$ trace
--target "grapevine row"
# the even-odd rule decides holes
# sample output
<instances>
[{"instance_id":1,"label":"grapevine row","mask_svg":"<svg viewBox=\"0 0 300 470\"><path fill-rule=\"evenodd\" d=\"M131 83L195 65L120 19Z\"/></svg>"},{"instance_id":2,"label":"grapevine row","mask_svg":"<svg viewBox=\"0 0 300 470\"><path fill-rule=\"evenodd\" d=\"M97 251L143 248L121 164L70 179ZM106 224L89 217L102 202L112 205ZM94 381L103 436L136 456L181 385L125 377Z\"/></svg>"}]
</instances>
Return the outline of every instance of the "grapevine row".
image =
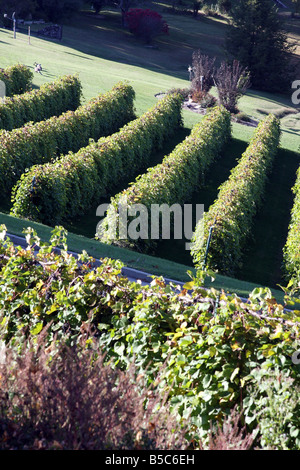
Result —
<instances>
[{"instance_id":1,"label":"grapevine row","mask_svg":"<svg viewBox=\"0 0 300 470\"><path fill-rule=\"evenodd\" d=\"M0 103L0 129L10 130L21 127L26 123L31 121L35 123L53 116L57 116L68 110L75 110L80 104L82 91L80 82L77 76L68 75L60 78L52 82L42 85L39 89L26 92L26 93L5 98L4 102Z\"/></svg>"},{"instance_id":2,"label":"grapevine row","mask_svg":"<svg viewBox=\"0 0 300 470\"><path fill-rule=\"evenodd\" d=\"M4 68L6 69L0 69L0 78L5 84L5 90L6 96L11 96L24 93L30 91L32 84L33 74L29 67L21 64L17 64Z\"/></svg>"},{"instance_id":3,"label":"grapevine row","mask_svg":"<svg viewBox=\"0 0 300 470\"><path fill-rule=\"evenodd\" d=\"M142 243L144 249L150 248L154 242L149 235L146 239L126 240L119 241L119 233L115 231L115 217L119 217L117 211L120 201L124 201L128 209L134 204L143 204L148 210L148 215L151 216L151 205L156 204L160 205L165 204L170 206L174 204L183 204L188 201L192 193L199 187L208 168L220 153L230 138L231 132L231 126L230 113L222 107L216 107L209 112L192 130L190 135L182 142L176 146L174 150L164 158L161 164L151 168L134 182L127 190L120 193L111 199L111 203L106 216L102 223L101 231L98 235L102 242L120 244L124 247ZM120 224L117 221L116 225L118 230Z\"/></svg>"},{"instance_id":4,"label":"grapevine row","mask_svg":"<svg viewBox=\"0 0 300 470\"><path fill-rule=\"evenodd\" d=\"M196 267L202 268L205 260L210 268L217 270L224 274L233 275L236 269L240 266L242 255L253 225L253 219L262 200L267 177L279 144L280 136L280 126L279 121L274 115L269 115L265 120L260 122L246 150L236 166L231 172L230 178L221 185L217 199L197 224L193 238L192 251L193 261ZM207 260L206 253L207 243L210 238L210 242Z\"/></svg>"},{"instance_id":5,"label":"grapevine row","mask_svg":"<svg viewBox=\"0 0 300 470\"><path fill-rule=\"evenodd\" d=\"M118 84L110 91L91 100L86 104L81 106L74 111L67 111L58 117L54 116L46 120L35 123L29 123L22 127L11 131L0 131L0 190L3 194L9 192L25 170L36 164L42 164L70 151L77 151L82 147L88 145L90 137L98 141L99 137L110 135L135 117L133 103L135 95L133 88L128 85Z\"/></svg>"},{"instance_id":6,"label":"grapevine row","mask_svg":"<svg viewBox=\"0 0 300 470\"><path fill-rule=\"evenodd\" d=\"M181 114L182 99L179 95L175 94L165 97L143 115L127 124L118 132L108 137L103 137L80 150L76 153L71 152L52 163L34 166L27 172L23 174L13 190L13 203L12 214L16 216L23 216L52 225L85 212L95 203L105 196L110 197L117 186L122 182L126 184L141 171L145 171L150 162L151 155L159 149L167 139L171 137L182 123Z\"/></svg>"}]
</instances>

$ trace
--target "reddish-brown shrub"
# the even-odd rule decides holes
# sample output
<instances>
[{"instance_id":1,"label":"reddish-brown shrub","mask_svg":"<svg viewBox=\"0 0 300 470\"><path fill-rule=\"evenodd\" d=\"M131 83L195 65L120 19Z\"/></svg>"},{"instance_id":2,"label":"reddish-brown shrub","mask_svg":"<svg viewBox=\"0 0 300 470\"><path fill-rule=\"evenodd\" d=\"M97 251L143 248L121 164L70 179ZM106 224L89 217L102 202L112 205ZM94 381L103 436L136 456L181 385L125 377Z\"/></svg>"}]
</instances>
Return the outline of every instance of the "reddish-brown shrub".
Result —
<instances>
[{"instance_id":1,"label":"reddish-brown shrub","mask_svg":"<svg viewBox=\"0 0 300 470\"><path fill-rule=\"evenodd\" d=\"M222 426L215 430L211 433L208 448L210 450L249 450L252 448L255 438L255 433L247 434L245 428L241 426L241 416L238 412L236 408L233 408L228 418L224 422Z\"/></svg>"},{"instance_id":2,"label":"reddish-brown shrub","mask_svg":"<svg viewBox=\"0 0 300 470\"><path fill-rule=\"evenodd\" d=\"M147 44L151 42L153 38L161 34L168 34L168 27L167 23L163 20L162 16L158 13L149 9L145 9L135 8L136 9L131 9L126 13L125 18L128 25L130 31L136 36L141 38L147 42Z\"/></svg>"},{"instance_id":3,"label":"reddish-brown shrub","mask_svg":"<svg viewBox=\"0 0 300 470\"><path fill-rule=\"evenodd\" d=\"M61 344L56 351L55 343L46 349L41 341L37 347L32 344L17 356L12 348L5 351L5 362L2 351L0 370L1 383L0 398L0 449L21 450L57 449L68 450L143 449L187 449L188 442L185 437L185 431L177 422L174 416L169 413L167 405L155 391L145 387L141 376L137 377L133 366L125 373L103 364L104 357L92 348L69 347ZM155 410L160 405L159 413Z\"/></svg>"}]
</instances>

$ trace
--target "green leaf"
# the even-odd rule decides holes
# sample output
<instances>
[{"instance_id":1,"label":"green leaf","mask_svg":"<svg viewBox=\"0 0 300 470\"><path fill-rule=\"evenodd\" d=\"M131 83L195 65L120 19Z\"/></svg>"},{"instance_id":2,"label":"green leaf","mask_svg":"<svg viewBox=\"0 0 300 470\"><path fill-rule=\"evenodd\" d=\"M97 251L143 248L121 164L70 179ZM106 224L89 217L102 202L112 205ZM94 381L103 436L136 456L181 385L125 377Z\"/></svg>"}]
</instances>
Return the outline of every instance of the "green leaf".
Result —
<instances>
[{"instance_id":1,"label":"green leaf","mask_svg":"<svg viewBox=\"0 0 300 470\"><path fill-rule=\"evenodd\" d=\"M125 347L124 343L118 342L114 345L114 352L119 355L122 356L124 352L125 348Z\"/></svg>"},{"instance_id":2,"label":"green leaf","mask_svg":"<svg viewBox=\"0 0 300 470\"><path fill-rule=\"evenodd\" d=\"M211 383L212 379L212 376L208 374L204 377L202 384L204 389L208 388Z\"/></svg>"},{"instance_id":3,"label":"green leaf","mask_svg":"<svg viewBox=\"0 0 300 470\"><path fill-rule=\"evenodd\" d=\"M193 288L195 285L196 284L192 281L188 282L183 285L183 288L189 290L193 289Z\"/></svg>"},{"instance_id":4,"label":"green leaf","mask_svg":"<svg viewBox=\"0 0 300 470\"><path fill-rule=\"evenodd\" d=\"M201 399L202 398L205 402L209 402L211 400L212 396L211 392L210 392L206 390L202 392L200 392Z\"/></svg>"},{"instance_id":5,"label":"green leaf","mask_svg":"<svg viewBox=\"0 0 300 470\"><path fill-rule=\"evenodd\" d=\"M292 428L291 426L290 433L291 437L295 438L299 435L300 431L300 429L294 426Z\"/></svg>"},{"instance_id":6,"label":"green leaf","mask_svg":"<svg viewBox=\"0 0 300 470\"><path fill-rule=\"evenodd\" d=\"M30 331L31 334L34 335L38 335L42 329L43 327L43 322L40 322L36 324Z\"/></svg>"}]
</instances>

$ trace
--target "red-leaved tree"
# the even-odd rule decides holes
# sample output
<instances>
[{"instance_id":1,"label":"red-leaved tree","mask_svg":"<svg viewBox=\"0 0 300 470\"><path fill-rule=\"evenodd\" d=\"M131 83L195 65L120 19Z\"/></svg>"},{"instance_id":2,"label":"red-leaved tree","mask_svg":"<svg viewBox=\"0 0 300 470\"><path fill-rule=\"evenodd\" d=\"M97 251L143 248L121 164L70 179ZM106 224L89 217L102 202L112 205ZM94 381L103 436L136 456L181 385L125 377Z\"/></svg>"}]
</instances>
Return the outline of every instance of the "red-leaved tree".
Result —
<instances>
[{"instance_id":1,"label":"red-leaved tree","mask_svg":"<svg viewBox=\"0 0 300 470\"><path fill-rule=\"evenodd\" d=\"M153 39L155 37L162 34L168 34L168 24L163 20L162 16L158 13L154 11L149 9L145 9L135 8L136 9L131 9L126 13L125 18L127 24L130 32L136 36L144 40L149 44Z\"/></svg>"}]
</instances>

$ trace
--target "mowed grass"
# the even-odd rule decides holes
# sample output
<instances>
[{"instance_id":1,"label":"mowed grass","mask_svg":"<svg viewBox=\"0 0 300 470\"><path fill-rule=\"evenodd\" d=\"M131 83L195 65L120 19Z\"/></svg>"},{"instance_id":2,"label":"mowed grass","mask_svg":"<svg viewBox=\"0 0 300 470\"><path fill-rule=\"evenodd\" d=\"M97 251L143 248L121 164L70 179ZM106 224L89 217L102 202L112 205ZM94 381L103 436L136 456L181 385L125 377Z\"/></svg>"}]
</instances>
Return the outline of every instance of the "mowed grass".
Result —
<instances>
[{"instance_id":1,"label":"mowed grass","mask_svg":"<svg viewBox=\"0 0 300 470\"><path fill-rule=\"evenodd\" d=\"M67 73L78 73L83 85L84 99L89 99L100 92L107 91L119 80L126 80L134 86L137 94L136 107L139 114L155 103L155 94L176 87L189 86L188 66L192 63L192 52L199 48L206 54L217 57L218 62L224 57L224 40L228 24L224 19L211 18L200 15L195 20L192 16L168 14L159 3L154 7L161 11L169 26L170 34L157 38L152 47L148 47L142 42L137 40L126 30L121 27L120 15L118 10L105 11L97 16L85 11L69 24L64 26L62 42L31 37L30 46L26 34L18 33L15 41L11 31L0 29L0 62L2 67L18 62L25 63L33 69L33 62L40 62L43 67L43 75L36 74L34 82L36 86ZM300 113L294 114L295 110L289 95L277 95L250 90L240 101L239 108L251 117L261 119L263 115L260 110L283 112L282 125L283 130L282 145L291 150L298 150L300 134ZM199 119L192 112L184 112L185 124L189 128ZM300 42L300 37L295 32L295 38ZM41 27L34 25L33 30ZM295 79L299 78L295 71ZM243 129L239 125L241 134Z\"/></svg>"},{"instance_id":2,"label":"mowed grass","mask_svg":"<svg viewBox=\"0 0 300 470\"><path fill-rule=\"evenodd\" d=\"M214 19L201 16L197 19L187 16L176 15L163 11L163 15L170 27L170 34L157 39L153 47L147 47L121 27L120 13L116 10L104 11L98 18L87 11L64 27L62 42L43 39L32 36L29 45L27 35L18 32L15 41L11 31L0 29L0 63L2 67L19 62L34 68L34 62L40 62L43 67L43 75L35 74L33 83L36 87L61 75L72 73L78 74L83 86L84 101L102 92L107 91L120 80L125 80L133 86L136 92L136 109L139 116L156 102L155 94L176 87L189 87L187 68L191 63L193 51L200 48L203 52L215 56L220 60L223 56L223 44L228 23L223 19ZM160 274L179 280L187 280L186 270L191 268L186 261L186 253L180 252L173 243L158 253L158 258L149 257L124 250L121 252L100 244L96 251L96 242L84 237L92 237L98 221L95 215L95 208L90 208L89 214L85 214L79 219L69 224L68 229L79 234L70 233L69 239L74 251L90 248L93 255L118 257L130 266L156 274ZM250 90L239 102L239 109L255 119L261 119L269 112L274 112L281 118L282 130L280 161L288 157L287 161L292 163L288 171L282 174L285 193L281 208L285 213L285 231L290 208L291 198L290 189L294 182L298 147L300 142L300 115L293 105L290 96L265 93ZM224 166L218 165L211 171L205 191L200 191L195 200L208 206L216 196L218 186L228 176L230 168L249 141L253 132L253 128L233 122L233 142L227 150ZM272 259L266 266L259 257L254 259L249 250L246 269L240 274L242 281L217 276L214 287L221 287L245 296L256 284L277 286L272 280L274 268ZM0 222L5 221L9 231L19 234L29 222L18 220L0 213ZM183 134L179 138L184 137L201 117L193 112L183 110L184 126ZM256 243L261 241L264 228L264 218L256 219L259 230L255 236ZM255 264L270 275L270 281L252 269ZM0 210L9 211L10 202L0 201ZM175 139L164 148L166 154L176 143ZM274 213L272 206L272 194L269 190L269 209ZM275 178L272 183L274 193L279 192ZM281 232L282 217L280 224L273 224L272 227ZM165 155L154 156L153 165ZM253 244L253 253L258 253L257 245ZM50 227L44 227L48 237ZM161 255L168 256L170 260L164 260ZM281 175L280 164L277 175ZM269 245L265 242L265 252ZM276 295L280 297L280 292L276 290Z\"/></svg>"}]
</instances>

